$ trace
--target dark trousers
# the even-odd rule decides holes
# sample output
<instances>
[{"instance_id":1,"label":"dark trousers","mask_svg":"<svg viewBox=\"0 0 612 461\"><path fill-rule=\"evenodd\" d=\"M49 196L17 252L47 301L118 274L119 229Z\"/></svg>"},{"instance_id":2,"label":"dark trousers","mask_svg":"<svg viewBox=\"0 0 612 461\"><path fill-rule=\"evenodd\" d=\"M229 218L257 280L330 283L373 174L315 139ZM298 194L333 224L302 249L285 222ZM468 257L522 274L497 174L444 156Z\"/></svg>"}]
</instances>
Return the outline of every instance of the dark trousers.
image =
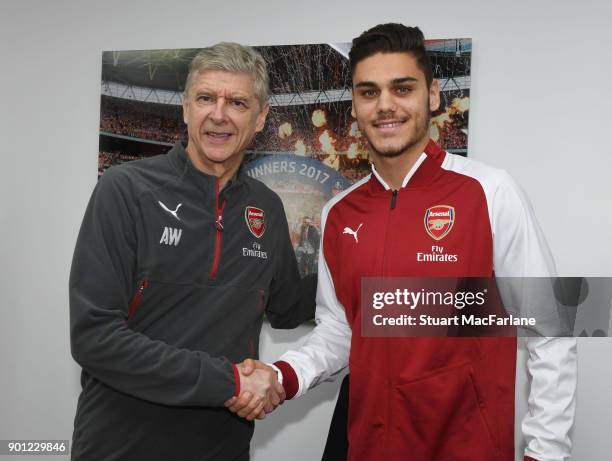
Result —
<instances>
[{"instance_id":1,"label":"dark trousers","mask_svg":"<svg viewBox=\"0 0 612 461\"><path fill-rule=\"evenodd\" d=\"M348 420L349 384L349 374L343 380L341 385L339 394L334 411L324 451L322 457L322 461L346 461L348 452L347 424Z\"/></svg>"}]
</instances>

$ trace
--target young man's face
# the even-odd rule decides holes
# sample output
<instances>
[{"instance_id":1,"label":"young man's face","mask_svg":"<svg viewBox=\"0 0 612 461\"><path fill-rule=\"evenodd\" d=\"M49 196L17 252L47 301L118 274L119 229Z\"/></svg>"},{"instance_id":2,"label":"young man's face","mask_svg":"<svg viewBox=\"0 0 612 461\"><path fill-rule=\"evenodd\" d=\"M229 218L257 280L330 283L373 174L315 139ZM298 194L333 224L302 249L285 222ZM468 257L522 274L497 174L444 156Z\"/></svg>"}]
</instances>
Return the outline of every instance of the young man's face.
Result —
<instances>
[{"instance_id":1,"label":"young man's face","mask_svg":"<svg viewBox=\"0 0 612 461\"><path fill-rule=\"evenodd\" d=\"M251 75L220 70L208 70L196 75L183 100L183 116L188 128L188 152L197 156L204 164L217 163L229 163L240 160L255 134L263 129L268 109L268 104L261 108L254 91L254 82Z\"/></svg>"},{"instance_id":2,"label":"young man's face","mask_svg":"<svg viewBox=\"0 0 612 461\"><path fill-rule=\"evenodd\" d=\"M430 113L439 106L439 90L437 80L428 89L424 73L420 70L414 57L408 53L379 53L359 61L353 73L353 91L352 114L357 120L360 129L366 136L375 155L390 157L401 155L428 137Z\"/></svg>"}]
</instances>

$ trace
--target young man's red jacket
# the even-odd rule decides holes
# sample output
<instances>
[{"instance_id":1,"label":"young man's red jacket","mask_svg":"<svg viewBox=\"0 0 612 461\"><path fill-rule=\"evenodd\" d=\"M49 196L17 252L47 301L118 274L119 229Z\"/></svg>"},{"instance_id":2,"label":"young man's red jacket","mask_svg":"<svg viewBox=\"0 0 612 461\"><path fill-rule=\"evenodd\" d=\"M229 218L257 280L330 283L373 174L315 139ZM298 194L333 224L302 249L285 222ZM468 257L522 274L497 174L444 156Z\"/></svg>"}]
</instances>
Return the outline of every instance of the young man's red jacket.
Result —
<instances>
[{"instance_id":1,"label":"young man's red jacket","mask_svg":"<svg viewBox=\"0 0 612 461\"><path fill-rule=\"evenodd\" d=\"M286 353L276 365L281 369L288 396L299 396L315 385L334 376L348 364L351 370L348 432L350 460L472 461L477 460L514 461L515 377L517 343L515 338L365 338L361 332L361 283L364 276L461 277L514 277L547 276L555 273L553 260L527 199L508 174L470 159L446 153L431 141L396 193L391 190L376 171L327 203L322 214L322 234L317 300L317 326L300 349ZM528 339L530 384L529 411L523 422L527 456L540 461L565 461L569 456L571 445L568 433L573 424L576 381L576 348L574 339ZM432 225L432 213L443 213L441 225Z\"/></svg>"}]
</instances>

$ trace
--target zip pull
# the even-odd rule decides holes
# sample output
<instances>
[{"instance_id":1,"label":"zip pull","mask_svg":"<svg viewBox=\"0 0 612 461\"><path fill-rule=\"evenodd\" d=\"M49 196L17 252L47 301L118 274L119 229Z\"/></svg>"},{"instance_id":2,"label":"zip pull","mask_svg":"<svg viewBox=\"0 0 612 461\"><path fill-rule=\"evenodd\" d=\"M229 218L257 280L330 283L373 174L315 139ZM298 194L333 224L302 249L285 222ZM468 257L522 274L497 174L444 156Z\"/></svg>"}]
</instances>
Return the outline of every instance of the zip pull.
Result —
<instances>
[{"instance_id":1,"label":"zip pull","mask_svg":"<svg viewBox=\"0 0 612 461\"><path fill-rule=\"evenodd\" d=\"M221 204L221 206L217 208L216 213L215 228L218 232L222 232L224 230L223 221L223 217L224 209L226 204L225 199Z\"/></svg>"},{"instance_id":2,"label":"zip pull","mask_svg":"<svg viewBox=\"0 0 612 461\"><path fill-rule=\"evenodd\" d=\"M215 280L217 275L219 265L221 250L221 245L223 226L222 217L223 219L223 213L226 203L224 198L220 204L221 196L219 186L219 178L216 178L215 207L215 217L216 217L214 225L216 230L215 243L215 251L212 266L209 275L209 280Z\"/></svg>"},{"instance_id":3,"label":"zip pull","mask_svg":"<svg viewBox=\"0 0 612 461\"><path fill-rule=\"evenodd\" d=\"M398 192L398 190L393 190L392 195L391 205L391 209L395 209L396 205L397 198Z\"/></svg>"},{"instance_id":4,"label":"zip pull","mask_svg":"<svg viewBox=\"0 0 612 461\"><path fill-rule=\"evenodd\" d=\"M221 233L223 230L222 218L222 214L219 214L215 222L215 226L216 230L220 231Z\"/></svg>"},{"instance_id":5,"label":"zip pull","mask_svg":"<svg viewBox=\"0 0 612 461\"><path fill-rule=\"evenodd\" d=\"M222 200L221 204L219 204L221 197L222 192L219 189L220 184L219 183L219 178L216 178L215 204L216 212L215 229L220 232L224 231L223 230L223 225L222 220L223 216L223 212L225 205L225 200Z\"/></svg>"},{"instance_id":6,"label":"zip pull","mask_svg":"<svg viewBox=\"0 0 612 461\"><path fill-rule=\"evenodd\" d=\"M141 295L148 286L148 280L144 279L142 280L141 280L138 286L138 290Z\"/></svg>"}]
</instances>

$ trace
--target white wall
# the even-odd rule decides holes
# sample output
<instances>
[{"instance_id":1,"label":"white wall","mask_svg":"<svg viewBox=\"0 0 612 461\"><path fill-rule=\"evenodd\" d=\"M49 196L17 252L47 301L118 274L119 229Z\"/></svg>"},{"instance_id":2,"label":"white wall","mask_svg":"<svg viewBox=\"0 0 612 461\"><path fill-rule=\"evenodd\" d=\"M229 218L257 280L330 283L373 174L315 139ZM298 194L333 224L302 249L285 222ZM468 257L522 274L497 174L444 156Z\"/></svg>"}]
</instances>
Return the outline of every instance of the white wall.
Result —
<instances>
[{"instance_id":1,"label":"white wall","mask_svg":"<svg viewBox=\"0 0 612 461\"><path fill-rule=\"evenodd\" d=\"M610 157L612 149L611 96L612 55L609 28L612 7L606 0L477 2L473 0L425 2L379 0L363 2L293 1L183 1L180 8L167 1L3 1L0 7L0 133L2 156L0 175L0 301L0 438L70 438L78 388L78 369L69 356L67 283L71 255L84 208L96 178L101 60L101 50L199 47L225 39L259 45L347 41L375 23L393 21L420 25L429 38L472 37L473 47L470 135L470 155L509 170L529 194L564 275L611 276L612 245L608 244L612 231ZM325 384L301 401L286 403L279 412L257 426L252 459L314 460L321 452L336 392L336 384ZM575 459L585 461L611 459L612 445L609 429L612 425L612 341L599 339L580 341L580 374ZM262 342L263 358L272 359L294 342L299 333L265 332Z\"/></svg>"}]
</instances>

